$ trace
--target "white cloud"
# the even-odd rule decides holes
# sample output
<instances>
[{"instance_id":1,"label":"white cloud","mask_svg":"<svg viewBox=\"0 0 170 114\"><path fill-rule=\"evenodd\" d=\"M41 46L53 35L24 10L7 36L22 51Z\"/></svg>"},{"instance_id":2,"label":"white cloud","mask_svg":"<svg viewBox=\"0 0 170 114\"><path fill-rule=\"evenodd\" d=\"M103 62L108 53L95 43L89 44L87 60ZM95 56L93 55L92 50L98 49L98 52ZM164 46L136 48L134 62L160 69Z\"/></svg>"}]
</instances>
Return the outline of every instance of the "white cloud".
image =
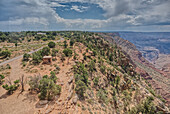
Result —
<instances>
[{"instance_id":1,"label":"white cloud","mask_svg":"<svg viewBox=\"0 0 170 114\"><path fill-rule=\"evenodd\" d=\"M78 12L82 12L84 11L78 8L80 7L76 6L72 6L71 10L74 10Z\"/></svg>"},{"instance_id":2,"label":"white cloud","mask_svg":"<svg viewBox=\"0 0 170 114\"><path fill-rule=\"evenodd\" d=\"M82 12L87 11L88 7L82 6L73 5L71 8L71 10L74 10L78 12Z\"/></svg>"},{"instance_id":3,"label":"white cloud","mask_svg":"<svg viewBox=\"0 0 170 114\"><path fill-rule=\"evenodd\" d=\"M26 18L12 19L8 21L1 21L1 25L3 22L4 24L13 25L29 24L34 24L38 23L44 25L48 25L49 24L47 19L45 18L39 17L41 18L33 17L28 17Z\"/></svg>"},{"instance_id":4,"label":"white cloud","mask_svg":"<svg viewBox=\"0 0 170 114\"><path fill-rule=\"evenodd\" d=\"M48 5L51 7L66 7L66 5L63 5L56 2L52 2Z\"/></svg>"},{"instance_id":5,"label":"white cloud","mask_svg":"<svg viewBox=\"0 0 170 114\"><path fill-rule=\"evenodd\" d=\"M140 27L143 29L148 26L152 27L151 26L155 24L170 22L170 0L53 0L53 2L48 1L44 0L19 0L15 1L11 0L1 0L2 7L0 9L0 26L0 30L4 29L8 26L19 25L23 25L28 24L28 28L35 27L38 25L47 27L47 29L79 29L83 30L108 29L112 30L118 29L116 30L123 29L136 29ZM83 3L96 4L100 7L106 12L103 14L106 18L105 20L95 19L65 19L59 16L56 12L52 7L68 7L59 3L65 3L67 2L79 2ZM87 11L89 7L73 5L70 10L74 10L78 12L82 12ZM167 31L170 28L168 25L160 26L162 25L157 25L157 29L161 28L160 30L165 27Z\"/></svg>"}]
</instances>

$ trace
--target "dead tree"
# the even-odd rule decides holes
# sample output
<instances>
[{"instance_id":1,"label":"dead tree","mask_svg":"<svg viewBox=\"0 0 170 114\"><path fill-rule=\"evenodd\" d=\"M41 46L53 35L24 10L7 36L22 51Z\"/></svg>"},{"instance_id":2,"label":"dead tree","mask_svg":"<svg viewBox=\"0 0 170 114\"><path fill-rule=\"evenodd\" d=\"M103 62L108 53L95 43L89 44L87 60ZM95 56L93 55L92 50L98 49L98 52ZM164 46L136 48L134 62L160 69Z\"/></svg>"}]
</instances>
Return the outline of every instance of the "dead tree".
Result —
<instances>
[{"instance_id":1,"label":"dead tree","mask_svg":"<svg viewBox=\"0 0 170 114\"><path fill-rule=\"evenodd\" d=\"M24 80L24 75L22 75L20 79L21 87L21 94L24 90L24 83L25 85Z\"/></svg>"},{"instance_id":2,"label":"dead tree","mask_svg":"<svg viewBox=\"0 0 170 114\"><path fill-rule=\"evenodd\" d=\"M12 83L9 75L7 80L10 85L12 85Z\"/></svg>"}]
</instances>

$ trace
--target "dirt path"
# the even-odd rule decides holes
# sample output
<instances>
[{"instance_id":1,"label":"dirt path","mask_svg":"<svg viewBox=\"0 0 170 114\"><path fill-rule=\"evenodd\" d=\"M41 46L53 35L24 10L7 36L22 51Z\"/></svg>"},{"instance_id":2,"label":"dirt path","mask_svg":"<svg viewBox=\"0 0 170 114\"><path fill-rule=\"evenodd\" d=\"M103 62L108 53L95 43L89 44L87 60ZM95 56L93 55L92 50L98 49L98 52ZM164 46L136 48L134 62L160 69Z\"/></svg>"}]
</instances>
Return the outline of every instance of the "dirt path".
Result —
<instances>
[{"instance_id":1,"label":"dirt path","mask_svg":"<svg viewBox=\"0 0 170 114\"><path fill-rule=\"evenodd\" d=\"M69 90L70 86L71 88L71 83L69 86L68 82L72 75L73 74L69 74L70 70L72 67L73 62L72 61L71 65L68 65L62 66L62 63L60 67L61 69L60 73L57 75L58 79L58 84L62 84L62 89L61 94L58 100L56 100L54 107L54 111L53 109L52 114L56 114L61 112L62 113L68 112L74 112L74 108L71 109L71 108L69 108L70 106L67 96L68 97L70 93ZM73 110L71 111L70 110L70 109Z\"/></svg>"}]
</instances>

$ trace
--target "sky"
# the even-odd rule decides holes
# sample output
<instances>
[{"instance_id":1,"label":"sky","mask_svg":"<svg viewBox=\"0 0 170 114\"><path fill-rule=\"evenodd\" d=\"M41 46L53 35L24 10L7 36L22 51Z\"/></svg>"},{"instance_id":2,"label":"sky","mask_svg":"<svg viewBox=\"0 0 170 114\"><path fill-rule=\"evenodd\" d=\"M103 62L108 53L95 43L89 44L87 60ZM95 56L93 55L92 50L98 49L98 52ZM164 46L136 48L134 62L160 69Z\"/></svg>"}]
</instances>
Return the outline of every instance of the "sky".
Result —
<instances>
[{"instance_id":1,"label":"sky","mask_svg":"<svg viewBox=\"0 0 170 114\"><path fill-rule=\"evenodd\" d=\"M93 31L126 31L149 32L170 32L170 0L0 0L0 31L35 31L39 30L48 31L70 30Z\"/></svg>"}]
</instances>

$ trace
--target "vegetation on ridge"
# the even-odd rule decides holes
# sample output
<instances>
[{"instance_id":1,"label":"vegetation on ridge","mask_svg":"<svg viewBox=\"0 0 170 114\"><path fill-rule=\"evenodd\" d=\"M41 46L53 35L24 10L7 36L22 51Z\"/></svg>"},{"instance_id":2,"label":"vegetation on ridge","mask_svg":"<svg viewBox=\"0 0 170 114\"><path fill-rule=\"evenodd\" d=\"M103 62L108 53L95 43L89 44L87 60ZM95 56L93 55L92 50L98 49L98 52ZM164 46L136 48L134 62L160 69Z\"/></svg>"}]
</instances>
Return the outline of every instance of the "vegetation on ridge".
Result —
<instances>
[{"instance_id":1,"label":"vegetation on ridge","mask_svg":"<svg viewBox=\"0 0 170 114\"><path fill-rule=\"evenodd\" d=\"M85 111L90 113L94 113L98 111L105 113L128 113L126 114L145 113L150 114L157 113L161 113L161 110L157 109L158 103L157 104L158 99L154 96L157 96L148 84L141 77L135 70L133 63L124 51L120 47L115 44L111 44L104 39L99 34L91 32L65 31L66 32L54 32L43 32L47 34L43 36L37 35L37 32L22 32L26 35L33 36L35 40L50 40L54 38L53 36L59 36L65 39L63 41L56 43L52 41L49 42L47 47L45 46L38 51L30 55L25 53L22 60L23 65L21 70L27 71L31 74L31 69L35 70L35 76L31 76L28 80L29 88L29 92L38 96L40 100L56 101L54 106L62 106L63 110L67 111L77 105L78 110ZM20 84L16 81L11 85L4 84L4 77L0 75L0 84L3 84L4 89L8 90L11 95L15 90L19 89ZM49 56L50 54L52 57L52 62L50 65L42 64L43 58L45 56ZM41 75L37 75L37 73L41 73Z\"/></svg>"}]
</instances>

